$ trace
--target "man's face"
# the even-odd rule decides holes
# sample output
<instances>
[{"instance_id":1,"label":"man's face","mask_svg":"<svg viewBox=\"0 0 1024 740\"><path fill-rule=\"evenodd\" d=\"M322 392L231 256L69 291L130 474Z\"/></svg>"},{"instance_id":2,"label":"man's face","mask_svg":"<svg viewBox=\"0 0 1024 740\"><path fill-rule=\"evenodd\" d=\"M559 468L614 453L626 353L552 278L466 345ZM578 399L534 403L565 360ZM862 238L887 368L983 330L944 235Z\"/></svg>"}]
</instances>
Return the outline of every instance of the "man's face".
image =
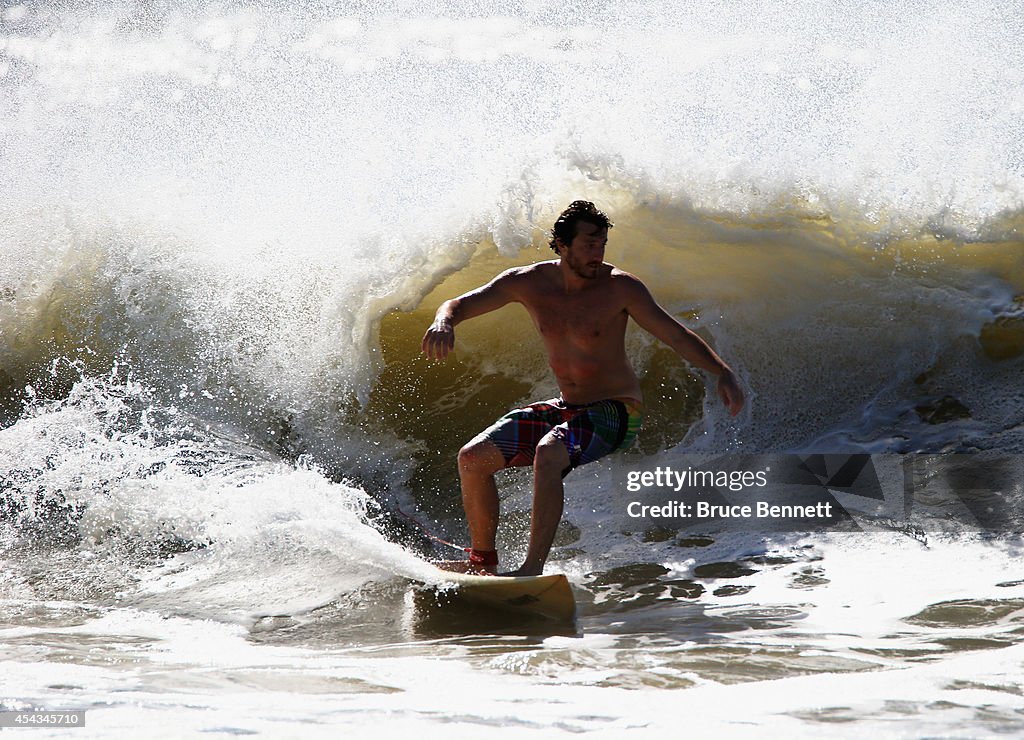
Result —
<instances>
[{"instance_id":1,"label":"man's face","mask_svg":"<svg viewBox=\"0 0 1024 740\"><path fill-rule=\"evenodd\" d=\"M562 243L560 254L563 260L578 277L585 279L594 279L602 275L604 254L607 241L608 228L585 222L578 222L572 242L567 246Z\"/></svg>"}]
</instances>

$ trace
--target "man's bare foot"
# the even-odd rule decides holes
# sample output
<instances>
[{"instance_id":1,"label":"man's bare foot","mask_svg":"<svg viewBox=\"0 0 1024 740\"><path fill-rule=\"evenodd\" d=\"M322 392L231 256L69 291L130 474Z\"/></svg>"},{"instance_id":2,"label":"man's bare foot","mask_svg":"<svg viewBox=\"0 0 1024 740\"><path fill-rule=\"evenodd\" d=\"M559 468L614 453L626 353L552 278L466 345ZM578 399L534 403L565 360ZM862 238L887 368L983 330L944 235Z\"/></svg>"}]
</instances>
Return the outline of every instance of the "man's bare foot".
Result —
<instances>
[{"instance_id":1,"label":"man's bare foot","mask_svg":"<svg viewBox=\"0 0 1024 740\"><path fill-rule=\"evenodd\" d=\"M440 569L451 572L468 574L472 575L493 576L497 575L496 570L496 566L485 566L472 563L468 560L448 560L444 561L436 561L432 563Z\"/></svg>"}]
</instances>

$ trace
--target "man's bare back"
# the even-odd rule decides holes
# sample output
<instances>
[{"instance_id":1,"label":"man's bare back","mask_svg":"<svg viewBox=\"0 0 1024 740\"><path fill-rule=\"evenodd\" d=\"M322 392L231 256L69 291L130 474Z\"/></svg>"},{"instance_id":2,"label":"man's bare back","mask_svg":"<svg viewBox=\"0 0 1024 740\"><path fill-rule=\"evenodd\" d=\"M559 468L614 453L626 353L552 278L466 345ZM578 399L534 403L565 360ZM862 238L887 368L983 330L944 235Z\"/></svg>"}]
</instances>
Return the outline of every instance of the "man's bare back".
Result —
<instances>
[{"instance_id":1,"label":"man's bare back","mask_svg":"<svg viewBox=\"0 0 1024 740\"><path fill-rule=\"evenodd\" d=\"M459 323L514 302L525 306L542 338L562 396L511 413L463 447L459 454L460 481L472 540L471 567L493 573L497 566L494 544L498 519L498 498L493 473L506 466L532 464L534 468L534 498L530 540L524 565L512 574L527 575L541 573L562 512L564 497L561 479L572 468L629 445L642 418L642 397L639 382L626 356L624 339L629 318L672 348L687 361L718 376L718 394L734 416L743 406L743 395L732 371L700 338L659 307L641 280L603 261L610 221L590 203L576 200L556 221L551 244L560 259L505 271L485 286L443 303L423 339L422 351L432 358L444 359L454 346L454 327Z\"/></svg>"}]
</instances>

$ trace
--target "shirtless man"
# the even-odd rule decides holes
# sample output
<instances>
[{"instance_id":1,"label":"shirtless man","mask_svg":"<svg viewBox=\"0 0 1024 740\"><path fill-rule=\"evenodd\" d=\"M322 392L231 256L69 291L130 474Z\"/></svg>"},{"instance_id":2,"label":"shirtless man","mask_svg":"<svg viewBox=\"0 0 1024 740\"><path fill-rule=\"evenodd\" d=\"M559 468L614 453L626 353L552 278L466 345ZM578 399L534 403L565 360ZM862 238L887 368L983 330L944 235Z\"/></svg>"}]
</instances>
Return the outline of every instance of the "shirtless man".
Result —
<instances>
[{"instance_id":1,"label":"shirtless man","mask_svg":"<svg viewBox=\"0 0 1024 740\"><path fill-rule=\"evenodd\" d=\"M458 454L462 498L472 539L467 569L494 574L498 561L495 544L500 504L494 474L505 467L532 465L535 473L529 545L523 567L507 575L541 575L565 504L562 478L574 468L632 444L643 418L640 383L627 358L624 341L628 318L675 350L686 361L717 376L717 392L733 416L739 412L745 400L733 371L697 336L659 306L641 280L603 261L611 221L591 203L576 200L556 219L550 245L560 259L507 270L482 287L441 304L422 342L422 351L430 358L444 359L454 347L456 324L517 301L527 309L542 338L562 396L512 411L465 445Z\"/></svg>"}]
</instances>

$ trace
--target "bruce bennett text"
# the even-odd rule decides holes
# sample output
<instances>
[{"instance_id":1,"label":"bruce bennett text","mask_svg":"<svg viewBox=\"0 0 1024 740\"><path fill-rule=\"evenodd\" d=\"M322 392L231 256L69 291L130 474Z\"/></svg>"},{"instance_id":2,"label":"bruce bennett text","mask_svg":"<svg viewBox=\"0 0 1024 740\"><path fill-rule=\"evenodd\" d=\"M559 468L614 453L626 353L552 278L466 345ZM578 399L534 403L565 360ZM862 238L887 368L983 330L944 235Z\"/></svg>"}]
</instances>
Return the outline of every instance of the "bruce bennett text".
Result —
<instances>
[{"instance_id":1,"label":"bruce bennett text","mask_svg":"<svg viewBox=\"0 0 1024 740\"><path fill-rule=\"evenodd\" d=\"M627 507L627 514L632 518L713 519L731 518L741 519L832 519L832 502L818 502L812 505L774 505L764 501L758 501L751 504L714 504L702 501L690 503L679 501L669 501L660 505L647 505L633 500Z\"/></svg>"}]
</instances>

